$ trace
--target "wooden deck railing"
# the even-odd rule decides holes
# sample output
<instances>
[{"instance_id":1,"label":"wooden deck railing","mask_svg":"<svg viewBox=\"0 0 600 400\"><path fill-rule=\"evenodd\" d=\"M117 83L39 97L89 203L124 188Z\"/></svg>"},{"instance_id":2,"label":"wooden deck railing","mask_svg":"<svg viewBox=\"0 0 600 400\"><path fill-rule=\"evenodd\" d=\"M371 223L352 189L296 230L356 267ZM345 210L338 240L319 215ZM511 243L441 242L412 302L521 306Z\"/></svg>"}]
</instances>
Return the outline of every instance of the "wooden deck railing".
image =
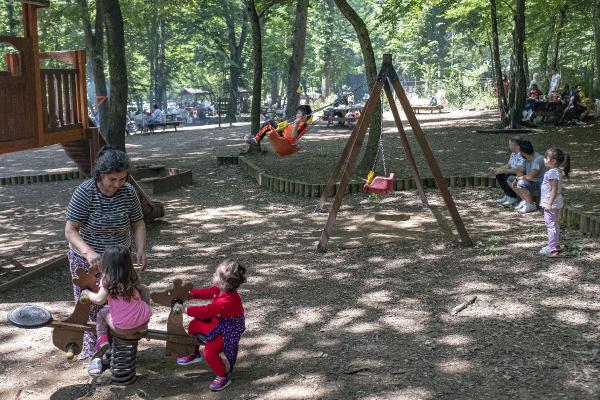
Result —
<instances>
[{"instance_id":1,"label":"wooden deck railing","mask_svg":"<svg viewBox=\"0 0 600 400\"><path fill-rule=\"evenodd\" d=\"M79 94L79 71L74 69L41 69L42 98L42 106L45 131L55 131L65 129L70 129L76 126L81 126L82 120L79 104L80 99Z\"/></svg>"}]
</instances>

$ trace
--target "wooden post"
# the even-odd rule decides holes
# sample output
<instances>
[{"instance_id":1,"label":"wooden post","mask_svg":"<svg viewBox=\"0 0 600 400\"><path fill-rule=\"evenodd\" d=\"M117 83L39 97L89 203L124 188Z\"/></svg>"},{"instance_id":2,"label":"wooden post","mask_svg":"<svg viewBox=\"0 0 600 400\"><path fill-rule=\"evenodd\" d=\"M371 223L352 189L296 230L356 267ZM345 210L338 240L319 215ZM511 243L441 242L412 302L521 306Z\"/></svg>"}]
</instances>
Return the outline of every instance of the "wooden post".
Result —
<instances>
[{"instance_id":1,"label":"wooden post","mask_svg":"<svg viewBox=\"0 0 600 400\"><path fill-rule=\"evenodd\" d=\"M322 232L317 248L318 251L325 252L327 248L327 244L333 231L333 227L343 199L348 188L348 184L354 171L358 158L359 152L376 106L379 101L379 97L383 86L382 75L388 68L384 65L371 92L364 111L361 116L359 125L353 129L353 134L355 137L340 185L331 208L327 222ZM332 183L337 175L337 171L334 169L324 193L328 192ZM344 157L344 152L335 167L341 166L341 162Z\"/></svg>"},{"instance_id":2,"label":"wooden post","mask_svg":"<svg viewBox=\"0 0 600 400\"><path fill-rule=\"evenodd\" d=\"M387 54L383 57L389 57L390 61L389 68L390 79L404 111L411 126L414 134L427 162L435 180L437 186L444 200L455 225L462 242L465 245L472 245L472 242L461 218L451 195L448 189L444 184L444 180L443 175L434 157L433 153L413 111L395 70L391 62L391 55Z\"/></svg>"},{"instance_id":3,"label":"wooden post","mask_svg":"<svg viewBox=\"0 0 600 400\"><path fill-rule=\"evenodd\" d=\"M393 97L388 79L385 79L384 90L390 106L400 137L407 159L411 172L416 184L420 198L424 207L428 207L428 202L424 190L422 181L418 171L414 157L400 118L400 116Z\"/></svg>"},{"instance_id":4,"label":"wooden post","mask_svg":"<svg viewBox=\"0 0 600 400\"><path fill-rule=\"evenodd\" d=\"M328 197L333 194L333 187L343 166L347 159L349 154L355 143L358 132L361 130L364 123L364 112L356 125L355 125L347 142L325 186L325 190L322 192L319 203L317 207L319 211L323 210L324 205ZM365 110L374 101L370 96L365 106Z\"/></svg>"}]
</instances>

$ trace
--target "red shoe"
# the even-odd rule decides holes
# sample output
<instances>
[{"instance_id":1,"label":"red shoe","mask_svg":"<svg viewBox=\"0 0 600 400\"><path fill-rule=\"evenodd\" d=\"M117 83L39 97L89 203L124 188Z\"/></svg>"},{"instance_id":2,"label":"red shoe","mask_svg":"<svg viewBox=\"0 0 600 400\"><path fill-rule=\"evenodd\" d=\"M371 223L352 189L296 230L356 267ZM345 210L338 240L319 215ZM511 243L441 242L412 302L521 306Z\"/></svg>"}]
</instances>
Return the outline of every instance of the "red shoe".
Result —
<instances>
[{"instance_id":1,"label":"red shoe","mask_svg":"<svg viewBox=\"0 0 600 400\"><path fill-rule=\"evenodd\" d=\"M192 355L179 357L177 359L177 364L181 366L185 366L193 364L202 362L203 358L201 353L197 353Z\"/></svg>"}]
</instances>

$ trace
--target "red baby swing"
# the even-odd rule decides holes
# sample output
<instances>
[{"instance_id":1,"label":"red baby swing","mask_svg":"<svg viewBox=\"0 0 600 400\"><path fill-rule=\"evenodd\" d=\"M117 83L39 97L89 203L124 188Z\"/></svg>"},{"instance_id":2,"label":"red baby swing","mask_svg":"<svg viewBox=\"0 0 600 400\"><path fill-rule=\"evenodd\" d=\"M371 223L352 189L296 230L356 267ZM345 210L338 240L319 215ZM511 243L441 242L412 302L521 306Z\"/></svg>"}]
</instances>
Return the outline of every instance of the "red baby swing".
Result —
<instances>
[{"instance_id":1,"label":"red baby swing","mask_svg":"<svg viewBox=\"0 0 600 400\"><path fill-rule=\"evenodd\" d=\"M381 131L378 146L378 150L372 167L367 176L366 182L363 187L363 192L371 194L389 194L394 192L393 185L395 174L391 173L387 176L384 151L383 130L382 128ZM375 167L381 152L382 165L383 163L384 176L376 176Z\"/></svg>"},{"instance_id":2,"label":"red baby swing","mask_svg":"<svg viewBox=\"0 0 600 400\"><path fill-rule=\"evenodd\" d=\"M295 138L290 137L293 130L293 126L289 125L287 121L283 122L285 125L281 127L282 123L274 130L269 131L267 135L274 151L281 157L292 154L300 150L300 148L296 143L302 136L308 132L312 124L312 114L306 122L307 126L306 130ZM278 133L278 130L282 132L283 136Z\"/></svg>"}]
</instances>

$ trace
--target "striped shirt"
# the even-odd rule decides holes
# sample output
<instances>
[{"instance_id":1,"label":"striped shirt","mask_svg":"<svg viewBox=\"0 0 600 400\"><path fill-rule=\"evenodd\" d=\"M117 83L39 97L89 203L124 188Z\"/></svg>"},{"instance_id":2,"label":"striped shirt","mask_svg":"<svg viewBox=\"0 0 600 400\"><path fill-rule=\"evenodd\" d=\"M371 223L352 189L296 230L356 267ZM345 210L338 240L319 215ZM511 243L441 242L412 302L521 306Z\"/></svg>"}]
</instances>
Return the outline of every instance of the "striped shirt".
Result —
<instances>
[{"instance_id":1,"label":"striped shirt","mask_svg":"<svg viewBox=\"0 0 600 400\"><path fill-rule=\"evenodd\" d=\"M97 253L102 254L107 246L122 245L131 248L131 224L144 219L140 203L134 188L127 182L111 197L103 195L98 188L94 179L89 179L81 183L74 192L68 207L66 219L81 224L79 233L84 242L94 249ZM75 248L69 246L76 252Z\"/></svg>"}]
</instances>

